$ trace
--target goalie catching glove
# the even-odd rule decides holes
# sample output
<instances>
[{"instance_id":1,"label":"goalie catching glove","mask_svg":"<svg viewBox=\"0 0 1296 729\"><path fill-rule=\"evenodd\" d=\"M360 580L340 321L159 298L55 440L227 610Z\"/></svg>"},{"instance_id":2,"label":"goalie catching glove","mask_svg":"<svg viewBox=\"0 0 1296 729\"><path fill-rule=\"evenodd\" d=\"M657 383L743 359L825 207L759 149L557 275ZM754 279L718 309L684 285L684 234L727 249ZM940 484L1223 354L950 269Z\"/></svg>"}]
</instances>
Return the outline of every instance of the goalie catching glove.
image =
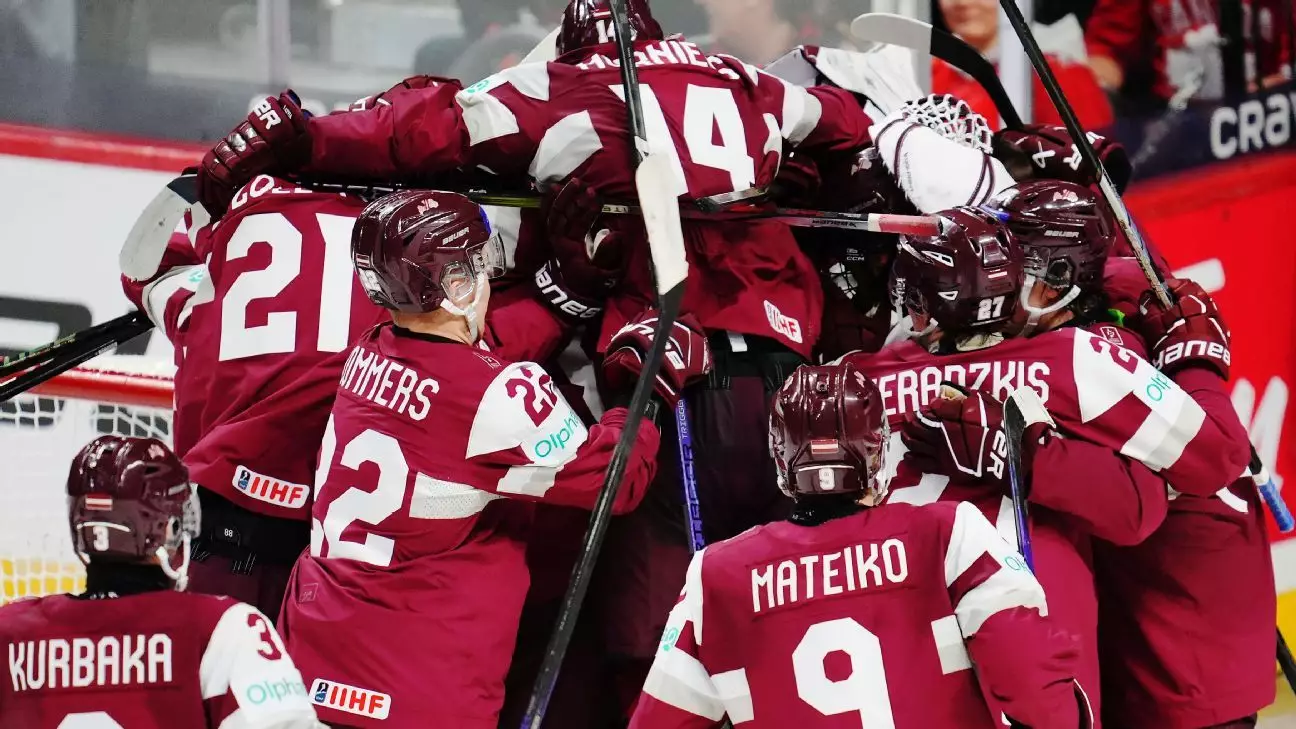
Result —
<instances>
[{"instance_id":1,"label":"goalie catching glove","mask_svg":"<svg viewBox=\"0 0 1296 729\"><path fill-rule=\"evenodd\" d=\"M1164 307L1151 291L1143 293L1140 304L1141 317L1133 324L1151 348L1154 364L1165 373L1172 375L1187 365L1196 364L1210 368L1227 381L1229 377L1231 362L1231 334L1211 296L1192 280L1168 279L1166 285L1174 302L1170 307Z\"/></svg>"},{"instance_id":2,"label":"goalie catching glove","mask_svg":"<svg viewBox=\"0 0 1296 729\"><path fill-rule=\"evenodd\" d=\"M683 315L673 325L662 366L656 377L654 391L672 410L678 402L683 389L707 375L712 370L712 357L706 337L696 319L690 315ZM623 395L628 398L651 352L652 342L660 321L655 311L648 310L626 325L611 338L602 368L605 383L609 392L615 397Z\"/></svg>"},{"instance_id":3,"label":"goalie catching glove","mask_svg":"<svg viewBox=\"0 0 1296 729\"><path fill-rule=\"evenodd\" d=\"M910 416L902 427L902 440L910 452L905 456L925 473L959 475L963 481L1008 489L1007 450L1008 445L1004 423L1004 404L990 394L975 390L966 393L946 382L942 387L942 395ZM1021 440L1023 476L1028 482L1035 447L1040 444L1053 423L1045 410L1041 417L1028 417L1028 425Z\"/></svg>"},{"instance_id":4,"label":"goalie catching glove","mask_svg":"<svg viewBox=\"0 0 1296 729\"><path fill-rule=\"evenodd\" d=\"M541 298L568 324L578 325L597 317L603 310L604 302L623 276L626 260L622 236L606 229L593 230L602 210L602 201L594 190L575 177L564 184L551 186L541 202L551 254L550 259L535 272L534 282Z\"/></svg>"}]
</instances>

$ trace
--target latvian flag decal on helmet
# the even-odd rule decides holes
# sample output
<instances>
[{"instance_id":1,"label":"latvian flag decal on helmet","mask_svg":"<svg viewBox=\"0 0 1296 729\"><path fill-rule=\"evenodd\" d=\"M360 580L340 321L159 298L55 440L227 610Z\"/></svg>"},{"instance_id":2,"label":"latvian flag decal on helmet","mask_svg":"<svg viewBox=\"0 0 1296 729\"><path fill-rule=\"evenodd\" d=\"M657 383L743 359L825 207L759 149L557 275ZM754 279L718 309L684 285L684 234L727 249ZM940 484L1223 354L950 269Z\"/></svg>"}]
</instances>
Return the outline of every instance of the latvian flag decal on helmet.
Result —
<instances>
[{"instance_id":1,"label":"latvian flag decal on helmet","mask_svg":"<svg viewBox=\"0 0 1296 729\"><path fill-rule=\"evenodd\" d=\"M812 455L830 455L835 454L839 451L838 440L834 439L823 439L819 440L812 440L810 444L810 450Z\"/></svg>"},{"instance_id":2,"label":"latvian flag decal on helmet","mask_svg":"<svg viewBox=\"0 0 1296 729\"><path fill-rule=\"evenodd\" d=\"M85 508L89 510L97 510L108 511L113 509L113 498L108 496L86 496L84 499Z\"/></svg>"}]
</instances>

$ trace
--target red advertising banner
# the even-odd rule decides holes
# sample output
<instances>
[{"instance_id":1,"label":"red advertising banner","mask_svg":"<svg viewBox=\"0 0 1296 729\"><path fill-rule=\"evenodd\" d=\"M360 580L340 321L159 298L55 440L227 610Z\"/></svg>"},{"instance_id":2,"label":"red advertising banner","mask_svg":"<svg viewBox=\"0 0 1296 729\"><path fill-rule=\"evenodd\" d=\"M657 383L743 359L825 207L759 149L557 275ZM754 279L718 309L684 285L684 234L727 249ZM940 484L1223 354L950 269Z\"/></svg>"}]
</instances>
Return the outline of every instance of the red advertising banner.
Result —
<instances>
[{"instance_id":1,"label":"red advertising banner","mask_svg":"<svg viewBox=\"0 0 1296 729\"><path fill-rule=\"evenodd\" d=\"M1296 471L1296 441L1282 436L1296 431L1296 411L1289 407L1289 391L1296 378L1296 225L1296 152L1283 152L1187 171L1133 188L1127 199L1140 225L1181 275L1195 279L1215 296L1233 333L1232 399L1259 452L1281 488L1283 477ZM1296 495L1286 494L1289 501L1296 503Z\"/></svg>"}]
</instances>

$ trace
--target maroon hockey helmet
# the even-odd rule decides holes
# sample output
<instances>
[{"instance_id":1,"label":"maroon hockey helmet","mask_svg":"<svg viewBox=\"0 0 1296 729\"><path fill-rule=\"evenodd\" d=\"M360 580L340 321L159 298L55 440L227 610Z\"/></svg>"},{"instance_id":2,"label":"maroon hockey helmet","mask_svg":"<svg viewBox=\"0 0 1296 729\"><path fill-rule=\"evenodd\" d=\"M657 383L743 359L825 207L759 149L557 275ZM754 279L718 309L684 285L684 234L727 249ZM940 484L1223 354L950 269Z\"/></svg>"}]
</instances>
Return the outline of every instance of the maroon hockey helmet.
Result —
<instances>
[{"instance_id":1,"label":"maroon hockey helmet","mask_svg":"<svg viewBox=\"0 0 1296 729\"><path fill-rule=\"evenodd\" d=\"M799 367L775 396L770 418L770 450L776 465L780 490L792 497L854 493L866 493L874 497L875 503L885 496L885 482L882 475L889 430L880 392L873 382L850 362L833 365Z\"/></svg>"},{"instance_id":2,"label":"maroon hockey helmet","mask_svg":"<svg viewBox=\"0 0 1296 729\"><path fill-rule=\"evenodd\" d=\"M1004 224L993 215L977 208L961 207L939 213L946 229L941 235L933 237L902 237L892 273L892 293L896 304L912 314L927 316L931 326L955 335L999 331L1015 312L1023 282L1023 257Z\"/></svg>"},{"instance_id":3,"label":"maroon hockey helmet","mask_svg":"<svg viewBox=\"0 0 1296 729\"><path fill-rule=\"evenodd\" d=\"M462 315L462 302L472 298L480 277L493 278L503 273L505 260L502 243L498 235L492 233L488 218L480 206L461 194L441 191L405 190L376 199L363 210L354 228L352 238L352 257L360 280L372 302L390 310L411 313L425 313L443 307Z\"/></svg>"},{"instance_id":4,"label":"maroon hockey helmet","mask_svg":"<svg viewBox=\"0 0 1296 729\"><path fill-rule=\"evenodd\" d=\"M609 0L571 0L565 9L557 42L557 54L561 56L578 49L615 42L615 32ZM629 22L634 40L659 40L665 38L662 29L651 13L647 0L626 0Z\"/></svg>"},{"instance_id":5,"label":"maroon hockey helmet","mask_svg":"<svg viewBox=\"0 0 1296 729\"><path fill-rule=\"evenodd\" d=\"M1099 290L1102 285L1104 265L1117 238L1115 225L1108 208L1090 188L1062 180L1037 180L1023 183L1003 191L989 202L987 207L1005 221L1025 256L1026 274L1063 292L1076 287L1085 290Z\"/></svg>"},{"instance_id":6,"label":"maroon hockey helmet","mask_svg":"<svg viewBox=\"0 0 1296 729\"><path fill-rule=\"evenodd\" d=\"M69 520L74 547L83 560L145 561L156 558L164 571L183 588L187 572L190 540L197 536L200 517L197 500L189 481L187 469L165 444L155 438L134 438L104 435L86 445L73 459L67 483Z\"/></svg>"}]
</instances>

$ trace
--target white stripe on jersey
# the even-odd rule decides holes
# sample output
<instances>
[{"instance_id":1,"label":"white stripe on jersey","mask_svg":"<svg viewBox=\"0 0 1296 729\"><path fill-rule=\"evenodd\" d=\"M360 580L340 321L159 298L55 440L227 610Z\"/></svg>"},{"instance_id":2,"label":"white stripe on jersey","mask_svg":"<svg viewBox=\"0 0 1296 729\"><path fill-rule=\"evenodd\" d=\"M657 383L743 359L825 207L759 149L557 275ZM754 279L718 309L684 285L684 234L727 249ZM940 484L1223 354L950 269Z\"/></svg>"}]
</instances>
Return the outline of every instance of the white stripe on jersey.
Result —
<instances>
[{"instance_id":1,"label":"white stripe on jersey","mask_svg":"<svg viewBox=\"0 0 1296 729\"><path fill-rule=\"evenodd\" d=\"M243 603L232 603L222 616L213 632L200 662L199 677L202 698L208 700L231 694L239 707L219 724L220 729L260 729L268 727L279 729L303 729L319 727L300 674L289 656L271 620L255 608ZM266 653L276 657L268 660Z\"/></svg>"},{"instance_id":2,"label":"white stripe on jersey","mask_svg":"<svg viewBox=\"0 0 1296 729\"><path fill-rule=\"evenodd\" d=\"M944 563L946 586L950 587L962 575L984 554L988 554L1000 565L1000 569L980 584L967 591L955 606L955 613L964 638L972 637L988 619L1001 611L1017 607L1036 609L1043 617L1048 615L1045 592L1021 560L998 535L994 528L972 503L960 502L956 508L955 521ZM1009 557L1014 561L1011 567L1008 562Z\"/></svg>"},{"instance_id":3,"label":"white stripe on jersey","mask_svg":"<svg viewBox=\"0 0 1296 729\"><path fill-rule=\"evenodd\" d=\"M167 304L178 291L187 290L195 293L184 304L176 322L176 326L182 326L187 320L196 304L212 300L214 293L206 265L193 265L173 268L148 285L143 289L142 296L146 315L169 339L174 333L166 330L165 319Z\"/></svg>"},{"instance_id":4,"label":"white stripe on jersey","mask_svg":"<svg viewBox=\"0 0 1296 729\"><path fill-rule=\"evenodd\" d=\"M726 713L733 724L740 724L754 719L754 710L751 692L745 669L737 669L715 675L711 677L719 698L723 704Z\"/></svg>"},{"instance_id":5,"label":"white stripe on jersey","mask_svg":"<svg viewBox=\"0 0 1296 729\"><path fill-rule=\"evenodd\" d=\"M931 622L931 628L943 675L947 675L971 668L971 662L956 615L949 615Z\"/></svg>"},{"instance_id":6,"label":"white stripe on jersey","mask_svg":"<svg viewBox=\"0 0 1296 729\"><path fill-rule=\"evenodd\" d=\"M416 477L409 510L410 518L431 520L448 519L463 519L481 513L490 502L502 498L501 496L474 488L470 485L440 480L419 472Z\"/></svg>"},{"instance_id":7,"label":"white stripe on jersey","mask_svg":"<svg viewBox=\"0 0 1296 729\"><path fill-rule=\"evenodd\" d=\"M515 114L501 101L488 92L508 82L502 73L487 78L460 92L455 98L461 109L463 120L469 134L470 147L501 137L520 132Z\"/></svg>"},{"instance_id":8,"label":"white stripe on jersey","mask_svg":"<svg viewBox=\"0 0 1296 729\"><path fill-rule=\"evenodd\" d=\"M726 714L726 706L719 697L718 690L700 661L682 650L673 647L668 651L659 650L644 685L644 693L681 710L718 722ZM750 693L746 698L750 703Z\"/></svg>"},{"instance_id":9,"label":"white stripe on jersey","mask_svg":"<svg viewBox=\"0 0 1296 729\"><path fill-rule=\"evenodd\" d=\"M555 182L567 178L573 171L604 147L587 110L565 117L547 130L539 144L529 169L530 176L541 182Z\"/></svg>"},{"instance_id":10,"label":"white stripe on jersey","mask_svg":"<svg viewBox=\"0 0 1296 729\"><path fill-rule=\"evenodd\" d=\"M822 103L804 89L773 77L769 77L784 87L783 117L781 128L783 136L794 145L800 144L816 129L822 116Z\"/></svg>"}]
</instances>

